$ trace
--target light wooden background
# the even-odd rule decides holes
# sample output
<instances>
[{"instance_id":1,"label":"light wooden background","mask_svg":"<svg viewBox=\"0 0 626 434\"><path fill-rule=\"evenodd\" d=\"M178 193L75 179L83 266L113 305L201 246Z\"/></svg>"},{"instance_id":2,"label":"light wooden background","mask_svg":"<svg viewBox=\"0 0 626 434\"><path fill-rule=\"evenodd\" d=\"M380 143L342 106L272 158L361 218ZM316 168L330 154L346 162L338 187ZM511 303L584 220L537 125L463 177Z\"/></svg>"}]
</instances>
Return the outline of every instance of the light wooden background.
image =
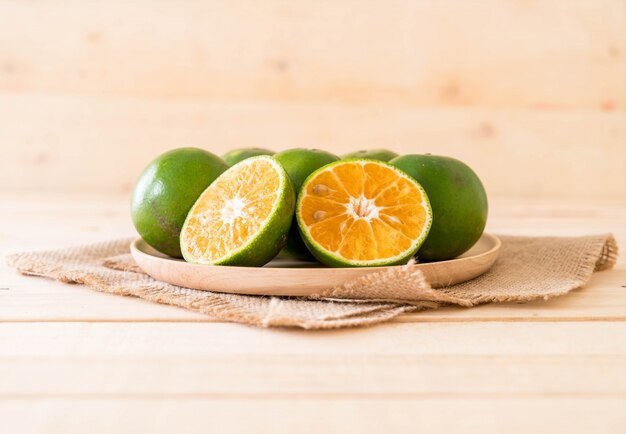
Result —
<instances>
[{"instance_id":1,"label":"light wooden background","mask_svg":"<svg viewBox=\"0 0 626 434\"><path fill-rule=\"evenodd\" d=\"M477 0L473 1L379 0L234 1L180 0L91 1L79 0L0 0L0 192L128 193L141 168L158 153L176 146L201 146L219 154L232 147L263 146L278 150L296 146L319 146L339 153L362 147L388 147L402 153L428 152L452 155L465 160L477 170L491 194L591 199L626 202L626 2L622 0Z\"/></svg>"}]
</instances>

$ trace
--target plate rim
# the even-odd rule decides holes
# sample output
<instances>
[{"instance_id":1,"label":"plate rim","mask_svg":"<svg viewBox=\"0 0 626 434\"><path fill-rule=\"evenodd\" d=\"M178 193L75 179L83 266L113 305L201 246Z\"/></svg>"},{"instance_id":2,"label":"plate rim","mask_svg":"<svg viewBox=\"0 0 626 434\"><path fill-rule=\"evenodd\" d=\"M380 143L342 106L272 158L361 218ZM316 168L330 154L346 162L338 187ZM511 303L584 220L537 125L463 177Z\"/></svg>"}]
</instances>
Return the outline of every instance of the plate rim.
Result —
<instances>
[{"instance_id":1,"label":"plate rim","mask_svg":"<svg viewBox=\"0 0 626 434\"><path fill-rule=\"evenodd\" d=\"M298 267L253 267L243 266L221 265L197 264L190 263L180 258L167 258L153 255L142 250L139 246L140 242L150 246L142 237L136 237L130 244L130 250L133 257L136 255L142 256L165 263L170 263L173 261L191 268L198 267L217 267L220 269L228 269L244 271L250 271L262 273L275 273L279 270L292 270ZM484 237L488 238L493 242L493 246L488 250L479 254L465 257L459 257L448 260L421 263L417 261L417 265L424 267L437 265L448 264L458 265L464 262L469 262L488 255L496 254L495 262L502 244L500 238L493 233L483 232L479 240ZM368 267L301 267L303 268L324 270L347 269L366 269L374 271L382 271L406 266L406 264L399 265Z\"/></svg>"}]
</instances>

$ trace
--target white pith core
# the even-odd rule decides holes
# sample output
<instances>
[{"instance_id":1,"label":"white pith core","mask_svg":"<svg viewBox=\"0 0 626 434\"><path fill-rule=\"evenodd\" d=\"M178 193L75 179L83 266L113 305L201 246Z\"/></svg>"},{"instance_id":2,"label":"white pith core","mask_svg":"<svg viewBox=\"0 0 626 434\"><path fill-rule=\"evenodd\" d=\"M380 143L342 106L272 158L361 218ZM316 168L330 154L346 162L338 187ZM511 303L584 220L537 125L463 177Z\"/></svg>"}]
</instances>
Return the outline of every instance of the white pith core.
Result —
<instances>
[{"instance_id":1,"label":"white pith core","mask_svg":"<svg viewBox=\"0 0 626 434\"><path fill-rule=\"evenodd\" d=\"M246 206L248 205L248 201L238 196L236 196L231 199L226 200L225 204L220 210L220 215L223 222L224 223L229 225L233 224L236 219L240 218L245 221L248 216L245 210Z\"/></svg>"},{"instance_id":2,"label":"white pith core","mask_svg":"<svg viewBox=\"0 0 626 434\"><path fill-rule=\"evenodd\" d=\"M367 198L362 195L357 198L351 196L348 203L346 206L346 212L350 215L356 219L363 219L369 222L374 218L379 218L379 212L381 208L375 205L375 200Z\"/></svg>"}]
</instances>

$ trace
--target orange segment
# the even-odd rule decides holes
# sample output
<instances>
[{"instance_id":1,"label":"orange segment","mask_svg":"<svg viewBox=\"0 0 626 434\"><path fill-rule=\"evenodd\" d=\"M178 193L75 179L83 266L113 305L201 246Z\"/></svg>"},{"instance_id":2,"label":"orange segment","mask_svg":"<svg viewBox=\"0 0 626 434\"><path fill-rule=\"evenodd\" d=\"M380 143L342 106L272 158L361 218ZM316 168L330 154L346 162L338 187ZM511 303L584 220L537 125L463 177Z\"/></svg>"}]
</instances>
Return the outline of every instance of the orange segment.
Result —
<instances>
[{"instance_id":1,"label":"orange segment","mask_svg":"<svg viewBox=\"0 0 626 434\"><path fill-rule=\"evenodd\" d=\"M345 230L349 228L353 222L346 220L344 216L342 215L326 219L310 226L311 233L315 240L319 240L323 245L327 246L330 250L334 251L338 250L344 237Z\"/></svg>"},{"instance_id":2,"label":"orange segment","mask_svg":"<svg viewBox=\"0 0 626 434\"><path fill-rule=\"evenodd\" d=\"M326 262L332 265L379 265L410 257L419 247L427 235L432 219L432 213L425 193L419 184L400 170L381 162L365 160L348 160L331 164L314 173L307 181L302 191L297 210L298 222L313 251L317 251L319 259L329 258Z\"/></svg>"},{"instance_id":3,"label":"orange segment","mask_svg":"<svg viewBox=\"0 0 626 434\"><path fill-rule=\"evenodd\" d=\"M333 172L338 179L340 183L348 194L353 197L358 197L363 192L366 175L362 164L351 164L349 165L338 165Z\"/></svg>"},{"instance_id":4,"label":"orange segment","mask_svg":"<svg viewBox=\"0 0 626 434\"><path fill-rule=\"evenodd\" d=\"M200 197L190 212L181 234L181 244L185 249L185 257L202 258L202 262L211 263L230 254L245 245L259 232L274 209L281 189L281 178L275 164L264 158L257 158L240 164L232 168L215 181Z\"/></svg>"},{"instance_id":5,"label":"orange segment","mask_svg":"<svg viewBox=\"0 0 626 434\"><path fill-rule=\"evenodd\" d=\"M364 194L369 197L378 197L382 191L394 187L400 179L396 175L395 171L391 171L386 167L382 167L376 164L366 164L364 167L366 177L364 187Z\"/></svg>"},{"instance_id":6,"label":"orange segment","mask_svg":"<svg viewBox=\"0 0 626 434\"><path fill-rule=\"evenodd\" d=\"M309 195L313 195L340 203L344 203L349 198L349 194L338 176L331 171L324 171L317 176L315 184L311 183L305 184L306 191Z\"/></svg>"}]
</instances>

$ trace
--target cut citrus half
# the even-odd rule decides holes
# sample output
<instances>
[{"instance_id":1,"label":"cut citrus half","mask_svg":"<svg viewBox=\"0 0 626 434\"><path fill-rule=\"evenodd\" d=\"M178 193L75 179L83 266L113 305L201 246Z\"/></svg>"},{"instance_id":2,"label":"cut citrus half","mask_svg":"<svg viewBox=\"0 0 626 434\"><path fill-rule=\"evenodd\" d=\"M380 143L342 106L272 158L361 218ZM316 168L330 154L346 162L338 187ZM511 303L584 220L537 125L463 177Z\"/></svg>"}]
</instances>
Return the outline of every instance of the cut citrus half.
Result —
<instances>
[{"instance_id":1,"label":"cut citrus half","mask_svg":"<svg viewBox=\"0 0 626 434\"><path fill-rule=\"evenodd\" d=\"M402 171L385 163L371 160L342 160L323 167L309 176L303 185L296 208L297 221L304 240L311 252L322 262L328 265L341 267L358 266L380 266L406 263L409 258L415 254L426 237L432 223L432 213L426 193L419 183Z\"/></svg>"},{"instance_id":2,"label":"cut citrus half","mask_svg":"<svg viewBox=\"0 0 626 434\"><path fill-rule=\"evenodd\" d=\"M244 160L220 175L200 196L191 209L182 228L180 239L182 254L186 261L199 264L250 266L262 266L274 258L285 244L295 205L295 193L287 174L280 164L270 156L260 156Z\"/></svg>"},{"instance_id":3,"label":"cut citrus half","mask_svg":"<svg viewBox=\"0 0 626 434\"><path fill-rule=\"evenodd\" d=\"M302 186L307 177L316 170L326 165L339 160L339 157L326 151L315 149L296 148L286 150L274 155L274 157L282 166L288 174L296 192L296 196L298 196ZM294 215L292 224L285 248L281 252L282 256L309 261L315 260L302 239L298 229L298 224Z\"/></svg>"}]
</instances>

